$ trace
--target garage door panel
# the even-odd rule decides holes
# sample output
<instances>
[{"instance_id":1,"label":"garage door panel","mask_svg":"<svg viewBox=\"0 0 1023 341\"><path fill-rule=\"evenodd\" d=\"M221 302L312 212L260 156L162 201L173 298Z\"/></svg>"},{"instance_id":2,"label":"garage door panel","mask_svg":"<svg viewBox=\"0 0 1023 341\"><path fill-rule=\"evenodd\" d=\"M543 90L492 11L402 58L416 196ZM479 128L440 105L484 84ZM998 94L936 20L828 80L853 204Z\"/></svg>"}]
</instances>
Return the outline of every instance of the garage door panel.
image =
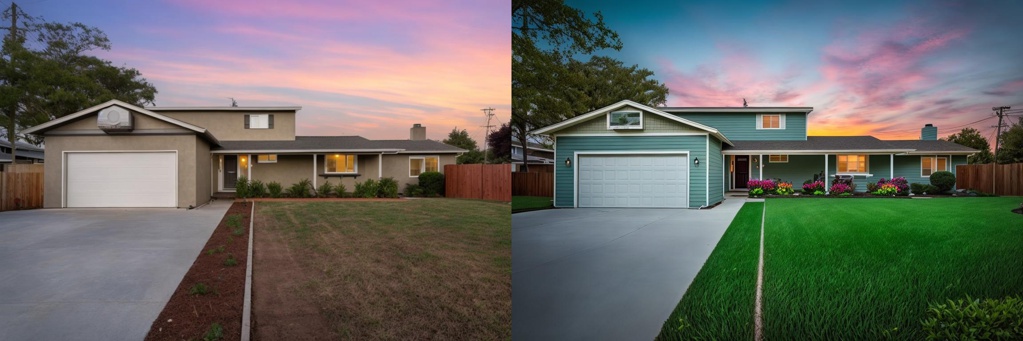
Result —
<instances>
[{"instance_id":1,"label":"garage door panel","mask_svg":"<svg viewBox=\"0 0 1023 341\"><path fill-rule=\"evenodd\" d=\"M66 161L66 191L67 207L176 207L177 158L174 152L134 152L130 153L68 153Z\"/></svg>"},{"instance_id":2,"label":"garage door panel","mask_svg":"<svg viewBox=\"0 0 1023 341\"><path fill-rule=\"evenodd\" d=\"M622 155L618 156L604 155L583 155L579 157L579 177L578 182L580 207L686 207L688 200L687 178L688 172L688 157L684 155L662 155Z\"/></svg>"}]
</instances>

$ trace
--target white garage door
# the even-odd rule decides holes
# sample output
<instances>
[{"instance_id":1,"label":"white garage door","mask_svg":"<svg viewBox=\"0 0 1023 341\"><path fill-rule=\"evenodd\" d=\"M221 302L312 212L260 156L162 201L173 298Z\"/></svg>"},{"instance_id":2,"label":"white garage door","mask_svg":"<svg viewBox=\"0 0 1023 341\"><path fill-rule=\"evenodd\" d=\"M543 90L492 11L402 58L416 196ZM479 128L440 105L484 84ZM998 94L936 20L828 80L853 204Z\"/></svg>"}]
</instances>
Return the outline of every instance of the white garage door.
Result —
<instances>
[{"instance_id":1,"label":"white garage door","mask_svg":"<svg viewBox=\"0 0 1023 341\"><path fill-rule=\"evenodd\" d=\"M176 207L177 158L175 152L134 152L130 153L68 153L66 161L66 207Z\"/></svg>"},{"instance_id":2,"label":"white garage door","mask_svg":"<svg viewBox=\"0 0 1023 341\"><path fill-rule=\"evenodd\" d=\"M687 182L688 168L687 155L589 156L579 155L578 201L579 207L688 207L688 189Z\"/></svg>"}]
</instances>

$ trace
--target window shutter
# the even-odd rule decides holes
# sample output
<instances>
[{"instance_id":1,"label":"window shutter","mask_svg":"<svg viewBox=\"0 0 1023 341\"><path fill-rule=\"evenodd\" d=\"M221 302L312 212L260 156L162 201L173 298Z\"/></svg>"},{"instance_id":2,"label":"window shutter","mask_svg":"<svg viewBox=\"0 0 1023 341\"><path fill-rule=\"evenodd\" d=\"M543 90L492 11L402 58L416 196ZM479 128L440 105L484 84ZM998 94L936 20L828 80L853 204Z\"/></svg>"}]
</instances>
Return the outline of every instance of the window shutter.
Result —
<instances>
[{"instance_id":1,"label":"window shutter","mask_svg":"<svg viewBox=\"0 0 1023 341\"><path fill-rule=\"evenodd\" d=\"M250 115L246 114L245 116L244 114L244 129L250 129Z\"/></svg>"},{"instance_id":2,"label":"window shutter","mask_svg":"<svg viewBox=\"0 0 1023 341\"><path fill-rule=\"evenodd\" d=\"M274 127L274 116L275 115L271 114L269 115L268 116L268 129L273 129Z\"/></svg>"}]
</instances>

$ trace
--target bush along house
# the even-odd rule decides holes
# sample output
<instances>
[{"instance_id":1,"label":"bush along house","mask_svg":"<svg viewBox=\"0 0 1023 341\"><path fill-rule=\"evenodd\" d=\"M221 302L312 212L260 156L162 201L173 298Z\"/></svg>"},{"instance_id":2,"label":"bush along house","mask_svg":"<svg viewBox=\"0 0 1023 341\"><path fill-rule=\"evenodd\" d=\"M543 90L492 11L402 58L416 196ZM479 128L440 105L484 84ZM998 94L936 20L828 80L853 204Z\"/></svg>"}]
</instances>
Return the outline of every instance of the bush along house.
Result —
<instances>
[{"instance_id":1,"label":"bush along house","mask_svg":"<svg viewBox=\"0 0 1023 341\"><path fill-rule=\"evenodd\" d=\"M314 187L328 181L334 185L343 184L350 191L355 188L355 182L390 177L402 188L408 183L418 183L419 174L430 171L443 172L444 165L453 164L463 149L426 139L426 128L418 123L412 126L409 140L372 140L357 136L296 136L296 116L301 107L154 107L144 108L114 100L29 128L23 132L43 136L45 145L44 192L46 208L77 207L189 207L207 203L216 193L232 193L240 176L266 183L276 182L285 187L308 179Z\"/></svg>"},{"instance_id":2,"label":"bush along house","mask_svg":"<svg viewBox=\"0 0 1023 341\"><path fill-rule=\"evenodd\" d=\"M929 183L930 174L940 171L955 172L955 165L967 163L967 156L979 151L957 144L937 139L937 128L929 124L922 128L920 140L883 140L870 136L807 136L807 123L813 107L652 107L626 100L534 131L535 134L550 136L554 140L555 178L555 207L648 207L701 208L721 202L728 191L746 191L751 179L776 179L795 184L797 190L807 180L849 178L859 192L880 180L903 177L910 183Z\"/></svg>"}]
</instances>

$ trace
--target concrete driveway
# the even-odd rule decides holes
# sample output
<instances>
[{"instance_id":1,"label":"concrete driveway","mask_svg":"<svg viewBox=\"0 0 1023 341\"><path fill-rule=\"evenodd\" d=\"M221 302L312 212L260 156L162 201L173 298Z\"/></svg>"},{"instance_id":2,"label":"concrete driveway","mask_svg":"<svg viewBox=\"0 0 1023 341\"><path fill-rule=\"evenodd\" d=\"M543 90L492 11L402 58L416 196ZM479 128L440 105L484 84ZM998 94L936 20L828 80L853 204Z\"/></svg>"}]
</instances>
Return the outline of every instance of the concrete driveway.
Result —
<instances>
[{"instance_id":1,"label":"concrete driveway","mask_svg":"<svg viewBox=\"0 0 1023 341\"><path fill-rule=\"evenodd\" d=\"M717 207L707 210L665 209L560 209L512 214L512 251L513 338L525 340L650 340L656 336L745 200L729 199Z\"/></svg>"},{"instance_id":2,"label":"concrete driveway","mask_svg":"<svg viewBox=\"0 0 1023 341\"><path fill-rule=\"evenodd\" d=\"M142 340L229 206L230 202L217 202L195 210L173 209L58 209L0 212L0 336L0 340Z\"/></svg>"}]
</instances>

